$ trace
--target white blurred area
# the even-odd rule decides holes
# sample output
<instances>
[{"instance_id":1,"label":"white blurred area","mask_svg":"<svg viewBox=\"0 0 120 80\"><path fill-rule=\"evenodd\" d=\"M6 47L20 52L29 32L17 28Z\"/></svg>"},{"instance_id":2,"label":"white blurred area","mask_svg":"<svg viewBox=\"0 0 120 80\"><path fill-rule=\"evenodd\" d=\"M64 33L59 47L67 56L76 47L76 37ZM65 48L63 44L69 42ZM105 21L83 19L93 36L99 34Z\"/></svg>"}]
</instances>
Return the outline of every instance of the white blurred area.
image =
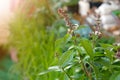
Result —
<instances>
[{"instance_id":1,"label":"white blurred area","mask_svg":"<svg viewBox=\"0 0 120 80\"><path fill-rule=\"evenodd\" d=\"M9 30L9 23L12 19L14 16L15 11L17 8L20 0L0 0L0 45L3 44L7 43L7 39L10 33Z\"/></svg>"},{"instance_id":2,"label":"white blurred area","mask_svg":"<svg viewBox=\"0 0 120 80\"><path fill-rule=\"evenodd\" d=\"M92 0L79 0L79 15L81 15L81 17L84 21L83 20L84 24L88 24L89 26L93 26L97 24L95 23L97 18L96 15L99 16L100 24L100 26L103 32L104 30L105 34L105 35L110 36L112 35L114 37L120 37L120 20L117 16L112 13L117 10L119 11L120 9L120 0L104 0L98 1L96 0L96 2ZM120 39L119 40L120 42Z\"/></svg>"}]
</instances>

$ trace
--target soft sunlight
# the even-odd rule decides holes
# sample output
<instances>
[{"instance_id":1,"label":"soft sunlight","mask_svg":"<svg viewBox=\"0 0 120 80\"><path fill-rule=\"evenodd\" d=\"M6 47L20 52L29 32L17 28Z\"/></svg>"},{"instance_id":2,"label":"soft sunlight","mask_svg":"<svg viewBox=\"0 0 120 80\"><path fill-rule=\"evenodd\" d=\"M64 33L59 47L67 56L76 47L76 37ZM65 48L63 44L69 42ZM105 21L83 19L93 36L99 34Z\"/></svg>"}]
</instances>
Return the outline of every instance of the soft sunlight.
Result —
<instances>
[{"instance_id":1,"label":"soft sunlight","mask_svg":"<svg viewBox=\"0 0 120 80\"><path fill-rule=\"evenodd\" d=\"M9 35L9 26L8 25L11 20L12 16L13 18L14 11L16 8L18 4L17 4L19 0L0 0L0 43L6 43L7 42L7 38Z\"/></svg>"}]
</instances>

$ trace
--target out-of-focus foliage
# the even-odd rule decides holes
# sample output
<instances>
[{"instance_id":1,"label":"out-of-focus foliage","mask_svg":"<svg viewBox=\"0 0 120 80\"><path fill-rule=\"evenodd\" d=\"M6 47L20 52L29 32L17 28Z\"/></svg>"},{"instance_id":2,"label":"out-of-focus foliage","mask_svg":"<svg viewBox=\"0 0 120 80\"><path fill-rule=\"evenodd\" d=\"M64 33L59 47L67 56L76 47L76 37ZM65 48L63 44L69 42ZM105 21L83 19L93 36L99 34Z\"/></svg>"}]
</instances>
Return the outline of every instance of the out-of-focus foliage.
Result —
<instances>
[{"instance_id":1,"label":"out-of-focus foliage","mask_svg":"<svg viewBox=\"0 0 120 80\"><path fill-rule=\"evenodd\" d=\"M120 10L115 10L117 11L113 11L113 14L119 17L120 19Z\"/></svg>"},{"instance_id":2,"label":"out-of-focus foliage","mask_svg":"<svg viewBox=\"0 0 120 80\"><path fill-rule=\"evenodd\" d=\"M69 5L74 5L78 4L78 1L80 0L73 0L75 1L71 0L65 0L63 4L64 5L71 6Z\"/></svg>"},{"instance_id":3,"label":"out-of-focus foliage","mask_svg":"<svg viewBox=\"0 0 120 80\"><path fill-rule=\"evenodd\" d=\"M10 71L9 68L10 70L13 64L12 60L8 57L10 56L6 56L6 58L2 59L0 62L0 80L12 80L10 79L15 80L19 80L19 77L17 75L13 74L10 74L12 73L8 71Z\"/></svg>"},{"instance_id":4,"label":"out-of-focus foliage","mask_svg":"<svg viewBox=\"0 0 120 80\"><path fill-rule=\"evenodd\" d=\"M54 48L55 49L54 43L56 38L55 33L57 36L57 32L54 31L55 29L51 27L51 26L56 19L57 17L53 11L52 5L50 1L48 0L34 0L36 1L31 0L27 1L24 5L20 7L20 11L17 12L16 19L12 22L11 27L10 43L9 45L15 48L16 48L18 56L18 62L13 67L11 70L16 74L17 74L20 76L20 80L26 80L24 79L35 80L54 80L58 77L62 79L62 75L61 75L58 73L53 72L53 73L43 76L42 77L38 75L39 73L40 72L48 68L48 67L53 65L53 61L57 60L55 58Z\"/></svg>"}]
</instances>

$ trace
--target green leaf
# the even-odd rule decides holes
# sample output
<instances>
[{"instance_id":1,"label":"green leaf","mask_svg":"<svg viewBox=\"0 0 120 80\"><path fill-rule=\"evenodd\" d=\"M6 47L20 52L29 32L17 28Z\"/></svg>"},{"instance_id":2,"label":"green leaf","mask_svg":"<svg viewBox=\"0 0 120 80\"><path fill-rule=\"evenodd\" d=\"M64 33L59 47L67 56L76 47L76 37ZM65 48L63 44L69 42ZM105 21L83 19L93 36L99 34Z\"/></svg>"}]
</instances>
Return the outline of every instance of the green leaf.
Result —
<instances>
[{"instance_id":1,"label":"green leaf","mask_svg":"<svg viewBox=\"0 0 120 80\"><path fill-rule=\"evenodd\" d=\"M110 60L112 64L113 60L114 52L109 50L105 50L106 54L105 53L106 57L108 57Z\"/></svg>"},{"instance_id":2,"label":"green leaf","mask_svg":"<svg viewBox=\"0 0 120 80\"><path fill-rule=\"evenodd\" d=\"M103 43L99 44L104 48L106 49L111 48L113 48L113 46L109 44L101 44Z\"/></svg>"},{"instance_id":3,"label":"green leaf","mask_svg":"<svg viewBox=\"0 0 120 80\"><path fill-rule=\"evenodd\" d=\"M107 57L111 60L111 64L113 62L113 58L114 54L113 50L114 48L112 45L108 44L101 44L101 46L105 49L105 53L106 57Z\"/></svg>"},{"instance_id":4,"label":"green leaf","mask_svg":"<svg viewBox=\"0 0 120 80\"><path fill-rule=\"evenodd\" d=\"M93 66L93 68L95 75L96 80L98 80L100 71L99 72L99 68L95 65L91 65Z\"/></svg>"},{"instance_id":5,"label":"green leaf","mask_svg":"<svg viewBox=\"0 0 120 80\"><path fill-rule=\"evenodd\" d=\"M114 73L110 78L110 80L120 80L120 72L116 72L118 73Z\"/></svg>"},{"instance_id":6,"label":"green leaf","mask_svg":"<svg viewBox=\"0 0 120 80\"><path fill-rule=\"evenodd\" d=\"M111 67L113 69L115 70L113 71L117 71L120 70L120 60L118 59L116 59L113 63Z\"/></svg>"},{"instance_id":7,"label":"green leaf","mask_svg":"<svg viewBox=\"0 0 120 80\"><path fill-rule=\"evenodd\" d=\"M112 12L114 15L119 17L120 19L120 10L116 10Z\"/></svg>"},{"instance_id":8,"label":"green leaf","mask_svg":"<svg viewBox=\"0 0 120 80\"><path fill-rule=\"evenodd\" d=\"M94 54L92 53L94 53L93 49L92 42L88 41L90 40L85 39L81 39L81 44L86 51L89 56L93 58Z\"/></svg>"},{"instance_id":9,"label":"green leaf","mask_svg":"<svg viewBox=\"0 0 120 80\"><path fill-rule=\"evenodd\" d=\"M72 61L74 53L74 52L70 50L68 51L67 51L64 53L63 54L60 58L59 63L60 66L64 67L69 63L71 62L69 61Z\"/></svg>"},{"instance_id":10,"label":"green leaf","mask_svg":"<svg viewBox=\"0 0 120 80\"><path fill-rule=\"evenodd\" d=\"M61 49L61 47L62 49L69 40L70 42L70 40L72 37L68 34L64 36L64 37L57 40L56 40L55 45L55 49L58 53Z\"/></svg>"},{"instance_id":11,"label":"green leaf","mask_svg":"<svg viewBox=\"0 0 120 80\"><path fill-rule=\"evenodd\" d=\"M50 72L56 71L57 72L61 72L62 71L59 66L52 66L48 68L48 70L41 72L37 75L41 75L39 76L44 75Z\"/></svg>"},{"instance_id":12,"label":"green leaf","mask_svg":"<svg viewBox=\"0 0 120 80\"><path fill-rule=\"evenodd\" d=\"M94 56L97 57L101 57L106 55L99 53L101 52L95 52Z\"/></svg>"},{"instance_id":13,"label":"green leaf","mask_svg":"<svg viewBox=\"0 0 120 80\"><path fill-rule=\"evenodd\" d=\"M109 67L110 65L110 60L109 59L104 57L103 59L103 57L101 58L98 59L100 60L94 61L104 66Z\"/></svg>"}]
</instances>

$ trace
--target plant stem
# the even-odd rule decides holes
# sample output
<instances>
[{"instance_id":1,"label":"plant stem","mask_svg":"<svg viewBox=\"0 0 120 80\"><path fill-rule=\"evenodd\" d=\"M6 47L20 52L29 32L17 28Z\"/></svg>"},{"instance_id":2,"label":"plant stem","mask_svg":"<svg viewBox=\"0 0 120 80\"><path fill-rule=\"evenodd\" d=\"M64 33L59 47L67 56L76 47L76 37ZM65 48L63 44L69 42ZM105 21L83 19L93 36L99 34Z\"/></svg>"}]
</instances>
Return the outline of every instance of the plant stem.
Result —
<instances>
[{"instance_id":1,"label":"plant stem","mask_svg":"<svg viewBox=\"0 0 120 80\"><path fill-rule=\"evenodd\" d=\"M80 51L78 50L79 55L82 67L83 67L83 71L85 72L86 76L88 76L89 79L92 80L92 78L90 74L87 70L86 66L85 66L83 61L82 60L81 56L80 55ZM77 42L75 34L73 33L75 37L74 42L76 46L77 44Z\"/></svg>"},{"instance_id":2,"label":"plant stem","mask_svg":"<svg viewBox=\"0 0 120 80\"><path fill-rule=\"evenodd\" d=\"M83 71L85 72L86 76L88 76L89 79L92 80L91 74L88 72L86 66L85 66L83 61L81 60L81 56L79 55L82 67L83 67ZM79 54L80 54L80 53L79 52Z\"/></svg>"},{"instance_id":3,"label":"plant stem","mask_svg":"<svg viewBox=\"0 0 120 80\"><path fill-rule=\"evenodd\" d=\"M98 77L97 72L94 66L94 65L91 64L93 63L89 63L92 68L93 68L94 72L95 72L96 80L98 80Z\"/></svg>"},{"instance_id":4,"label":"plant stem","mask_svg":"<svg viewBox=\"0 0 120 80\"><path fill-rule=\"evenodd\" d=\"M69 79L69 80L73 80L72 79L69 74L68 75L62 66L63 73L64 72Z\"/></svg>"}]
</instances>

